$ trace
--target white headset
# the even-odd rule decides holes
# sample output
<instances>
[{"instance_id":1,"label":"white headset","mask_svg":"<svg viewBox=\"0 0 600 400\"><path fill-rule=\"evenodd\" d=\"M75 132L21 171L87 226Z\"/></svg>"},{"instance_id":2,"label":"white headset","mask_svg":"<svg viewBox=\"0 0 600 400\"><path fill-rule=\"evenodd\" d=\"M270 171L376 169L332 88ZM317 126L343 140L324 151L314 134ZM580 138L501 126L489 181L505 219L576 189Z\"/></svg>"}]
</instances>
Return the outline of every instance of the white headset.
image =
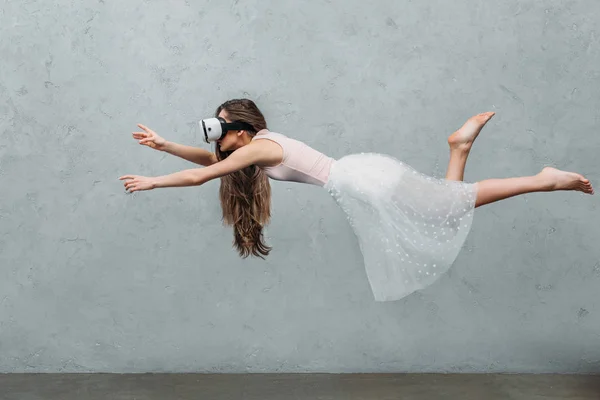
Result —
<instances>
[{"instance_id":1,"label":"white headset","mask_svg":"<svg viewBox=\"0 0 600 400\"><path fill-rule=\"evenodd\" d=\"M254 127L247 123L239 121L228 123L223 118L217 117L212 118L202 119L199 123L201 129L204 135L204 141L207 143L215 142L225 136L228 131L233 130L245 130L254 131Z\"/></svg>"}]
</instances>

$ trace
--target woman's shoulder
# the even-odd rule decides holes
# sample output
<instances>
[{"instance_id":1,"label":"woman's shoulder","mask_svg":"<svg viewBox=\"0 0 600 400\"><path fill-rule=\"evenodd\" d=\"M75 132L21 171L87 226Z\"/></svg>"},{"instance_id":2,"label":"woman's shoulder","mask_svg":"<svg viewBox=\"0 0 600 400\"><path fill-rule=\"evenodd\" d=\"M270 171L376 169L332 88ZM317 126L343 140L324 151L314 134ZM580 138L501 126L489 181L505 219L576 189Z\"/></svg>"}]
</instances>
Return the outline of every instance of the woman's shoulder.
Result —
<instances>
[{"instance_id":1,"label":"woman's shoulder","mask_svg":"<svg viewBox=\"0 0 600 400\"><path fill-rule=\"evenodd\" d=\"M283 134L278 132L272 131L268 129L263 129L259 131L258 131L254 137L254 138L258 138L271 135L274 136L285 137L287 136Z\"/></svg>"},{"instance_id":2,"label":"woman's shoulder","mask_svg":"<svg viewBox=\"0 0 600 400\"><path fill-rule=\"evenodd\" d=\"M264 129L260 131L256 133L256 134L252 139L252 140L263 139L270 139L277 142L282 141L286 141L293 140L286 135L281 133L272 131L265 129Z\"/></svg>"}]
</instances>

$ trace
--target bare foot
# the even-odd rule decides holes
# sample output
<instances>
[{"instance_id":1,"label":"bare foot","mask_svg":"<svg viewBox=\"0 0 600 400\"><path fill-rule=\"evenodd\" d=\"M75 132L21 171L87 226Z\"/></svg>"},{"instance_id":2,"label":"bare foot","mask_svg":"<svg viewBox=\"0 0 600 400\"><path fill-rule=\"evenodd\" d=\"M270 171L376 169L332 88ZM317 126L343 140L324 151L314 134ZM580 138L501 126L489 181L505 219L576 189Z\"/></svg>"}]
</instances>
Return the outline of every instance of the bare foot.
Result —
<instances>
[{"instance_id":1,"label":"bare foot","mask_svg":"<svg viewBox=\"0 0 600 400\"><path fill-rule=\"evenodd\" d=\"M590 182L590 181L581 175L576 173L563 171L550 167L545 167L537 176L542 180L545 188L550 191L561 190L571 190L580 191L589 194L594 194L594 191Z\"/></svg>"},{"instance_id":2,"label":"bare foot","mask_svg":"<svg viewBox=\"0 0 600 400\"><path fill-rule=\"evenodd\" d=\"M457 149L467 151L471 149L472 144L485 124L495 115L495 112L487 112L485 113L478 114L468 119L462 127L451 135L449 136L448 141L451 149Z\"/></svg>"}]
</instances>

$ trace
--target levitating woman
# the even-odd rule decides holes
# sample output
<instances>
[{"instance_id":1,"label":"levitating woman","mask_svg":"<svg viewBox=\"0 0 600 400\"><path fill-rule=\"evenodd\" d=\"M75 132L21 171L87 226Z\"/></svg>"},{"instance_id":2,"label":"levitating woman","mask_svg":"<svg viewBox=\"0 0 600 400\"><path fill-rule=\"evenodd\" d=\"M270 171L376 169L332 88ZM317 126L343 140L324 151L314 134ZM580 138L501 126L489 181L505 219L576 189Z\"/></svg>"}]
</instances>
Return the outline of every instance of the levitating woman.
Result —
<instances>
[{"instance_id":1,"label":"levitating woman","mask_svg":"<svg viewBox=\"0 0 600 400\"><path fill-rule=\"evenodd\" d=\"M389 155L374 153L350 154L335 160L297 140L268 130L264 116L253 101L246 99L234 99L226 102L217 108L215 116L225 123L239 122L245 129L225 130L217 140L215 153L198 148L168 142L146 126L138 125L143 130L132 134L140 143L204 166L158 177L127 175L120 177L128 193L167 187L197 186L216 178L221 178L220 197L224 222L233 226L235 247L242 257L268 255L271 249L264 241L263 228L270 219L270 179L299 182L324 187L344 210L358 240L375 301L397 300L432 283L451 266L458 254L471 228L474 208L525 193L567 190L594 194L589 180L578 174L547 167L535 176L485 180L475 183L463 183L464 170L471 146L483 127L493 116L493 112L475 115L449 137L450 158L445 180L430 177Z\"/></svg>"}]
</instances>

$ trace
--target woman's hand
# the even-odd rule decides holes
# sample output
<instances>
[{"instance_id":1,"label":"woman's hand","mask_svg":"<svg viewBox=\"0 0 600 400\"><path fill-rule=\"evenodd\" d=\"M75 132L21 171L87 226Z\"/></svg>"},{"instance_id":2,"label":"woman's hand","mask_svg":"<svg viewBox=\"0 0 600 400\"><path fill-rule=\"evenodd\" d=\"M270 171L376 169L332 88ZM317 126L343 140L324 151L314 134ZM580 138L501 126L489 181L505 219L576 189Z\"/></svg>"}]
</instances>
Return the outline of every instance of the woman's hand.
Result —
<instances>
[{"instance_id":1,"label":"woman's hand","mask_svg":"<svg viewBox=\"0 0 600 400\"><path fill-rule=\"evenodd\" d=\"M167 141L152 130L141 124L136 125L145 132L133 132L133 138L139 141L139 144L148 146L154 149L161 150L163 151Z\"/></svg>"},{"instance_id":2,"label":"woman's hand","mask_svg":"<svg viewBox=\"0 0 600 400\"><path fill-rule=\"evenodd\" d=\"M121 180L125 180L124 184L126 191L132 193L137 191L141 191L150 190L154 189L155 187L153 183L153 178L146 177L142 176L132 175L126 175L119 178Z\"/></svg>"}]
</instances>

